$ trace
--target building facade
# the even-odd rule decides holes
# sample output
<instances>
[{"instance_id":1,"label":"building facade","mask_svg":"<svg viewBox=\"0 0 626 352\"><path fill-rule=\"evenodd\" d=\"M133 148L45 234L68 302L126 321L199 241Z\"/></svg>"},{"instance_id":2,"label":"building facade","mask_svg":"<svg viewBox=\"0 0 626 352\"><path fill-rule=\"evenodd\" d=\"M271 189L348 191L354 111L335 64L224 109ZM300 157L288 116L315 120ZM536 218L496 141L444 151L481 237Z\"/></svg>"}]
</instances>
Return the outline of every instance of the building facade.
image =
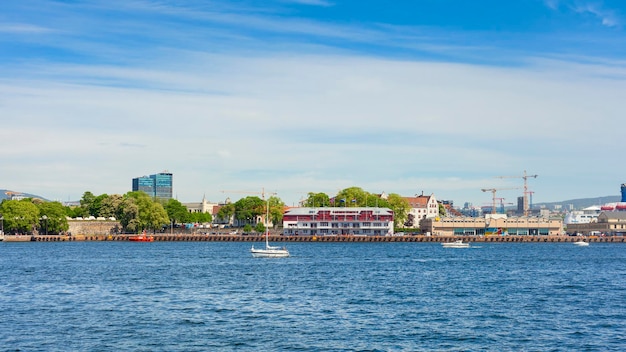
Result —
<instances>
[{"instance_id":1,"label":"building facade","mask_svg":"<svg viewBox=\"0 0 626 352\"><path fill-rule=\"evenodd\" d=\"M144 176L132 179L132 191L142 191L155 198L167 200L172 198L173 192L173 174L165 171L164 172L155 174L148 176Z\"/></svg>"},{"instance_id":2,"label":"building facade","mask_svg":"<svg viewBox=\"0 0 626 352\"><path fill-rule=\"evenodd\" d=\"M505 214L488 214L483 217L444 217L426 218L421 221L420 228L424 233L439 236L494 236L517 235L560 235L564 233L562 220L558 218L514 216L510 217Z\"/></svg>"},{"instance_id":3,"label":"building facade","mask_svg":"<svg viewBox=\"0 0 626 352\"><path fill-rule=\"evenodd\" d=\"M433 218L439 216L439 206L436 198L433 193L429 196L422 195L412 197L403 197L408 203L410 207L409 211L407 215L407 219L404 224L399 224L405 227L417 227L422 219L429 218Z\"/></svg>"},{"instance_id":4,"label":"building facade","mask_svg":"<svg viewBox=\"0 0 626 352\"><path fill-rule=\"evenodd\" d=\"M298 207L286 210L283 216L283 234L290 236L334 236L343 235L366 236L384 236L393 235L394 215L393 210L386 208L358 207L332 207L314 208Z\"/></svg>"},{"instance_id":5,"label":"building facade","mask_svg":"<svg viewBox=\"0 0 626 352\"><path fill-rule=\"evenodd\" d=\"M567 224L565 229L568 234L577 234L577 233L585 235L600 234L611 236L622 236L626 235L626 211L606 211L599 214L596 220L588 223L581 223Z\"/></svg>"}]
</instances>

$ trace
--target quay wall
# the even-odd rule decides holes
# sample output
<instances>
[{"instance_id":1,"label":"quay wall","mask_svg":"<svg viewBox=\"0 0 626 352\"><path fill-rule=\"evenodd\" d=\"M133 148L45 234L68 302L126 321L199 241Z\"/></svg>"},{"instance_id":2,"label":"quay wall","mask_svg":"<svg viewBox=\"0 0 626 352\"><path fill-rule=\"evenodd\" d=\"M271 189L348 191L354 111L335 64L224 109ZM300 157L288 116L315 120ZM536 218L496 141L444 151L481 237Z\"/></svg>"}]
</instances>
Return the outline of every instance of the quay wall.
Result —
<instances>
[{"instance_id":1,"label":"quay wall","mask_svg":"<svg viewBox=\"0 0 626 352\"><path fill-rule=\"evenodd\" d=\"M104 234L108 234L119 233L121 229L120 221L83 220L68 220L69 227L68 232L72 234L79 234L91 236Z\"/></svg>"},{"instance_id":2,"label":"quay wall","mask_svg":"<svg viewBox=\"0 0 626 352\"><path fill-rule=\"evenodd\" d=\"M582 237L568 236L487 236L483 237L473 236L323 236L319 237L311 236L288 236L276 235L268 237L271 242L376 242L449 242L457 240L473 243L504 242L542 242L546 243L565 242L576 242ZM153 234L154 241L189 241L224 242L265 242L264 235L218 235L196 234ZM77 235L38 235L32 236L31 241L40 242L65 241L129 241L129 237L134 235L122 234L81 234ZM615 236L595 237L583 237L587 242L610 243L626 243L626 236Z\"/></svg>"}]
</instances>

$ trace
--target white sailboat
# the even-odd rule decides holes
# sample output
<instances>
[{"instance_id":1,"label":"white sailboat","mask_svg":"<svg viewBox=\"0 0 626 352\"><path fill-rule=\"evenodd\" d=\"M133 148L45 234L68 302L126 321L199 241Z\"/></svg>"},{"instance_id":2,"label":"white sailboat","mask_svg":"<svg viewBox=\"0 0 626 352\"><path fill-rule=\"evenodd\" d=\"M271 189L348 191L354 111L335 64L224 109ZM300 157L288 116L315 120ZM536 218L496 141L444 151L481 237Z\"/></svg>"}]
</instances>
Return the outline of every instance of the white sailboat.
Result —
<instances>
[{"instance_id":1,"label":"white sailboat","mask_svg":"<svg viewBox=\"0 0 626 352\"><path fill-rule=\"evenodd\" d=\"M290 255L289 251L287 250L285 246L281 247L275 246L270 246L269 241L269 230L268 226L267 221L269 217L269 199L266 203L266 210L265 223L266 227L265 234L265 248L254 248L253 244L250 251L253 257L277 258L282 257L289 257ZM264 197L264 193L263 191L263 199Z\"/></svg>"}]
</instances>

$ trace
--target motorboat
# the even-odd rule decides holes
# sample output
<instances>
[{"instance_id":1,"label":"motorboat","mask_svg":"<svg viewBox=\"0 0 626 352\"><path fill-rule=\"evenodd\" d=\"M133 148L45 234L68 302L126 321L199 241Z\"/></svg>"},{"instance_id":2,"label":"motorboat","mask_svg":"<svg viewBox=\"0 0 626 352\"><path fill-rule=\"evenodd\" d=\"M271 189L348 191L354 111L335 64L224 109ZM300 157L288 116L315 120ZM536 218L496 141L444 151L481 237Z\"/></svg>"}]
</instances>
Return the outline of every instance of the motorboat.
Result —
<instances>
[{"instance_id":1,"label":"motorboat","mask_svg":"<svg viewBox=\"0 0 626 352\"><path fill-rule=\"evenodd\" d=\"M456 240L452 242L443 242L442 245L445 248L469 248L470 246L470 244L462 241L463 240Z\"/></svg>"},{"instance_id":2,"label":"motorboat","mask_svg":"<svg viewBox=\"0 0 626 352\"><path fill-rule=\"evenodd\" d=\"M574 242L575 245L580 246L589 246L589 242L583 241L585 240L580 240L576 242Z\"/></svg>"},{"instance_id":3,"label":"motorboat","mask_svg":"<svg viewBox=\"0 0 626 352\"><path fill-rule=\"evenodd\" d=\"M146 232L145 230L142 234L131 236L127 239L130 241L137 242L152 242L154 241L154 237L146 234Z\"/></svg>"}]
</instances>

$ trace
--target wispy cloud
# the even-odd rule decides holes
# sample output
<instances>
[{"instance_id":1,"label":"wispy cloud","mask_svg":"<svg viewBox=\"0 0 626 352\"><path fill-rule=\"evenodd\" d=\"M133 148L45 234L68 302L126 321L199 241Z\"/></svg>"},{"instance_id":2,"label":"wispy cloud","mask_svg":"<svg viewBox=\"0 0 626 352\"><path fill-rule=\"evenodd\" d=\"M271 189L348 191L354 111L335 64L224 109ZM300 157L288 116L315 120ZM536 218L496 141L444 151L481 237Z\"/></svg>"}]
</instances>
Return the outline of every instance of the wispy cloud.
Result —
<instances>
[{"instance_id":1,"label":"wispy cloud","mask_svg":"<svg viewBox=\"0 0 626 352\"><path fill-rule=\"evenodd\" d=\"M307 5L316 6L329 7L334 6L334 3L329 1L323 0L284 0L285 2L292 3Z\"/></svg>"},{"instance_id":2,"label":"wispy cloud","mask_svg":"<svg viewBox=\"0 0 626 352\"><path fill-rule=\"evenodd\" d=\"M23 23L7 23L3 24L0 24L0 33L21 34L34 34L49 33L54 31L53 29L31 24Z\"/></svg>"},{"instance_id":3,"label":"wispy cloud","mask_svg":"<svg viewBox=\"0 0 626 352\"><path fill-rule=\"evenodd\" d=\"M592 2L584 0L544 0L545 6L556 11L563 7L578 14L588 14L601 21L602 25L609 27L616 27L621 26L622 20L616 11L605 7L602 1L594 1Z\"/></svg>"},{"instance_id":4,"label":"wispy cloud","mask_svg":"<svg viewBox=\"0 0 626 352\"><path fill-rule=\"evenodd\" d=\"M574 10L578 13L586 14L585 13L593 15L601 21L602 25L609 27L616 27L621 25L621 21L614 11L604 8L600 4L596 3L582 3L574 5Z\"/></svg>"}]
</instances>

